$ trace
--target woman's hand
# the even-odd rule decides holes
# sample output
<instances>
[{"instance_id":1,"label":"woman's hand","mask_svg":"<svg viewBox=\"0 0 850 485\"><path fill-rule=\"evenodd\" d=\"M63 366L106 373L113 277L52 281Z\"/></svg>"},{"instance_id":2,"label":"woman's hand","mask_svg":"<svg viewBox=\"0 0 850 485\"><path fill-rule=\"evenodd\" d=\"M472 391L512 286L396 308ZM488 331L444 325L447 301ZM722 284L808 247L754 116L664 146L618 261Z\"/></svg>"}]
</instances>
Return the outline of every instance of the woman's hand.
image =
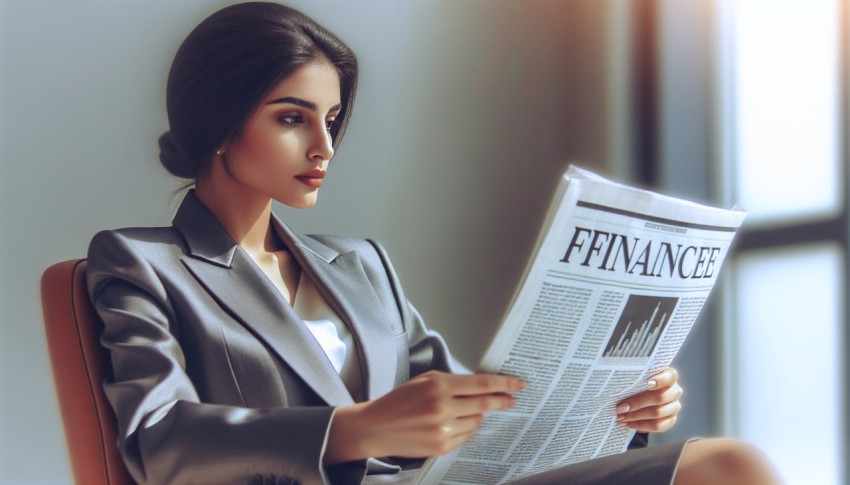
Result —
<instances>
[{"instance_id":1,"label":"woman's hand","mask_svg":"<svg viewBox=\"0 0 850 485\"><path fill-rule=\"evenodd\" d=\"M673 367L668 367L651 378L646 385L648 390L624 400L616 407L617 417L617 422L626 427L643 432L662 432L668 430L675 424L677 415L681 408L680 399L684 391L678 384L678 373Z\"/></svg>"},{"instance_id":2,"label":"woman's hand","mask_svg":"<svg viewBox=\"0 0 850 485\"><path fill-rule=\"evenodd\" d=\"M379 399L337 409L332 420L324 462L330 464L361 459L371 456L421 457L444 454L466 442L480 426L485 412L506 409L514 405L516 399L508 393L522 390L526 384L518 378L487 374L457 375L434 371L429 371L410 380Z\"/></svg>"}]
</instances>

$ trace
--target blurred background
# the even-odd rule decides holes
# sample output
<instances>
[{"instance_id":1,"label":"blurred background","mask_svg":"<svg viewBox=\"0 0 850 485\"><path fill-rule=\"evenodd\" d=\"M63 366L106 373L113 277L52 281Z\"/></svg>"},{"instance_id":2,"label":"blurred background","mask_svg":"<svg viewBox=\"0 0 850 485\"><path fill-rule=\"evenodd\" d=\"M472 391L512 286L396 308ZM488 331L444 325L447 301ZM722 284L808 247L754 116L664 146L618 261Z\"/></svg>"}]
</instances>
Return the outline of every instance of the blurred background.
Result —
<instances>
[{"instance_id":1,"label":"blurred background","mask_svg":"<svg viewBox=\"0 0 850 485\"><path fill-rule=\"evenodd\" d=\"M558 177L572 161L613 177L702 202L747 207L750 215L719 287L676 361L686 391L681 419L673 431L652 437L656 442L725 434L752 441L767 453L790 484L848 484L848 307L845 300L848 277L847 171L850 92L850 7L842 0L614 0L320 1L294 0L287 3L314 17L354 48L363 66L353 121L316 207L304 212L276 206L278 214L300 231L374 237L386 244L409 297L465 363L474 366L499 321L524 266ZM100 229L137 225L169 225L180 185L159 166L156 139L167 127L164 105L165 77L178 44L201 19L231 1L0 0L0 414L0 482L6 484L70 484L72 480L45 343L38 291L39 276L50 263L84 256L91 236Z\"/></svg>"}]
</instances>

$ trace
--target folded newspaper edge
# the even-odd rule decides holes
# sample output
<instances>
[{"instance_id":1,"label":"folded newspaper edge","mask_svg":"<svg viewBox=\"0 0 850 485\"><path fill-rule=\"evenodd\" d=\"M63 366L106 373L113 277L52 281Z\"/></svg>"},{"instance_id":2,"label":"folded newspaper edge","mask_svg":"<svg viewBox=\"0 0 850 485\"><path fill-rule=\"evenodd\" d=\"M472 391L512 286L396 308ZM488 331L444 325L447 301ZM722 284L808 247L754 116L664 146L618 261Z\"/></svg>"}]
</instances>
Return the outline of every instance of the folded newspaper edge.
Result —
<instances>
[{"instance_id":1,"label":"folded newspaper edge","mask_svg":"<svg viewBox=\"0 0 850 485\"><path fill-rule=\"evenodd\" d=\"M498 484L587 460L625 451L635 431L616 425L616 403L643 390L648 377L669 366L687 336L714 285L732 241L745 216L745 211L720 209L613 182L586 170L571 165L560 180L522 277L506 313L477 370L521 377L529 383L512 409L487 414L478 432L465 444L445 456L428 458L413 483L418 484Z\"/></svg>"}]
</instances>

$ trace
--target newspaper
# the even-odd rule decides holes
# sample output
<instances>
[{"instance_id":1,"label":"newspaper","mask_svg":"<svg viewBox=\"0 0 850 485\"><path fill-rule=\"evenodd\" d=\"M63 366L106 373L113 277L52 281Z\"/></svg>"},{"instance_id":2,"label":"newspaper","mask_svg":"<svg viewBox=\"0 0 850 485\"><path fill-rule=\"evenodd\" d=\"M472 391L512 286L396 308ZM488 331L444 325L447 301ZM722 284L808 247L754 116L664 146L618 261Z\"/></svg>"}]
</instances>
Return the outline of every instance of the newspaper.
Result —
<instances>
[{"instance_id":1,"label":"newspaper","mask_svg":"<svg viewBox=\"0 0 850 485\"><path fill-rule=\"evenodd\" d=\"M487 414L479 430L467 443L447 455L428 459L414 482L418 484L496 484L626 450L634 432L616 424L615 404L645 389L647 379L669 365L683 343L716 281L732 240L745 215L743 211L718 209L610 182L586 170L570 166L560 182L522 280L505 317L479 366L479 371L519 376L529 383L512 409Z\"/></svg>"}]
</instances>

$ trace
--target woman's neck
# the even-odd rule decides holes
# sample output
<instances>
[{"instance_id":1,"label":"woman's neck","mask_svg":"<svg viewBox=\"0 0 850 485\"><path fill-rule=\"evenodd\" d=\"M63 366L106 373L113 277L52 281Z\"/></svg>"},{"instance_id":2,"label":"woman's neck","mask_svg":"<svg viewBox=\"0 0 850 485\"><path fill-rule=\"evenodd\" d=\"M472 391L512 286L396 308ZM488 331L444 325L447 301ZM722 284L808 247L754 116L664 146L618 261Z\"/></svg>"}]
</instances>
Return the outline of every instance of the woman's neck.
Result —
<instances>
[{"instance_id":1,"label":"woman's neck","mask_svg":"<svg viewBox=\"0 0 850 485\"><path fill-rule=\"evenodd\" d=\"M271 227L271 215L272 199L240 184L232 179L224 179L211 175L196 182L195 195L213 214L236 243L253 255L282 249L279 239Z\"/></svg>"}]
</instances>

